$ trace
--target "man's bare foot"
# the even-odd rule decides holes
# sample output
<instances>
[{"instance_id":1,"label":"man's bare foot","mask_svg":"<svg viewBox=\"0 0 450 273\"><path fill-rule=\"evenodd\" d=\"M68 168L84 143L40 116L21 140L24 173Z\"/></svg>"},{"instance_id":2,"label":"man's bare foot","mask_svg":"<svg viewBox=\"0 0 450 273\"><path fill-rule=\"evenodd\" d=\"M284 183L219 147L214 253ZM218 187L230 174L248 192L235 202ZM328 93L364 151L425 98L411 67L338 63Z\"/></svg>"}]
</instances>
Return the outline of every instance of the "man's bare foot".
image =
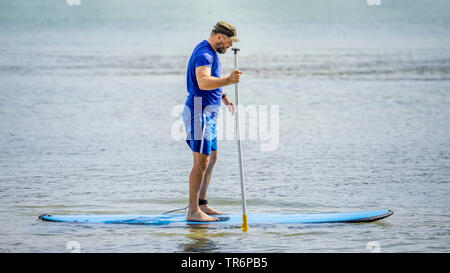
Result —
<instances>
[{"instance_id":1,"label":"man's bare foot","mask_svg":"<svg viewBox=\"0 0 450 273\"><path fill-rule=\"evenodd\" d=\"M201 210L202 211L207 214L210 215L219 215L224 214L224 213L217 211L208 206L208 204L204 204L206 205L201 205L199 206Z\"/></svg>"},{"instance_id":2,"label":"man's bare foot","mask_svg":"<svg viewBox=\"0 0 450 273\"><path fill-rule=\"evenodd\" d=\"M197 210L191 210L191 208L188 212L187 217L187 221L198 222L211 222L216 221L219 219L208 215L199 209Z\"/></svg>"}]
</instances>

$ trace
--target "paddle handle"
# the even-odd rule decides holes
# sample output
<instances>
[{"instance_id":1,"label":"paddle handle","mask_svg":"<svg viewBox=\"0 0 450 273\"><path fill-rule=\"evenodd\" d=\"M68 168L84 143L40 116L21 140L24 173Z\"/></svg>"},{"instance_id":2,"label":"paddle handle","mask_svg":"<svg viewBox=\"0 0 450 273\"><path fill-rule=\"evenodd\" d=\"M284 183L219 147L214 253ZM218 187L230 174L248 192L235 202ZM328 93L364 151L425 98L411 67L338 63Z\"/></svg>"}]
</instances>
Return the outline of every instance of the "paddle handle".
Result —
<instances>
[{"instance_id":1,"label":"paddle handle","mask_svg":"<svg viewBox=\"0 0 450 273\"><path fill-rule=\"evenodd\" d=\"M241 228L243 231L247 231L249 229L248 224L247 216L246 199L244 179L244 173L243 162L242 151L240 126L239 107L239 87L238 83L235 83L235 90L236 120L237 145L238 150L239 168L240 177L241 193L242 204L243 216L243 223ZM235 70L238 70L238 54L239 48L231 48L234 52L234 58Z\"/></svg>"}]
</instances>

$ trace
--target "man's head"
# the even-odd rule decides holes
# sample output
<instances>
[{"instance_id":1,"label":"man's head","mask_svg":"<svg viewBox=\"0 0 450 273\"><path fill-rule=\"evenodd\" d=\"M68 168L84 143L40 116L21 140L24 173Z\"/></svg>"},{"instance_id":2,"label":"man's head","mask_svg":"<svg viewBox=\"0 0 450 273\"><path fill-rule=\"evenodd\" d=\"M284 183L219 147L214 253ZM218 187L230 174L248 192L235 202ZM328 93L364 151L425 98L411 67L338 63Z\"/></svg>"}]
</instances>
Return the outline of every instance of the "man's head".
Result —
<instances>
[{"instance_id":1,"label":"man's head","mask_svg":"<svg viewBox=\"0 0 450 273\"><path fill-rule=\"evenodd\" d=\"M240 40L237 36L236 28L232 25L223 21L219 21L214 27L212 31L209 39L211 44L217 52L221 54L225 54L227 49L232 46L233 42L239 42Z\"/></svg>"}]
</instances>

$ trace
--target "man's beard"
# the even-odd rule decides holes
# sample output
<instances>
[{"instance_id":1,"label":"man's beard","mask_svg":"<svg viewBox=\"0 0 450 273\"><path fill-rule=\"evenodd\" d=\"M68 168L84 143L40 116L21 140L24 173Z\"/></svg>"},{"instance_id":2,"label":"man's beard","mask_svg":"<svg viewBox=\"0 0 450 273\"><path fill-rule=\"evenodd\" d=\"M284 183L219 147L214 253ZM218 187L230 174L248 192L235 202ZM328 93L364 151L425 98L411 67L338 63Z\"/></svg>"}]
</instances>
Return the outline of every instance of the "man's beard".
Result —
<instances>
[{"instance_id":1,"label":"man's beard","mask_svg":"<svg viewBox=\"0 0 450 273\"><path fill-rule=\"evenodd\" d=\"M227 50L228 49L224 47L224 42L221 42L217 44L216 47L216 51L220 54L225 54Z\"/></svg>"}]
</instances>

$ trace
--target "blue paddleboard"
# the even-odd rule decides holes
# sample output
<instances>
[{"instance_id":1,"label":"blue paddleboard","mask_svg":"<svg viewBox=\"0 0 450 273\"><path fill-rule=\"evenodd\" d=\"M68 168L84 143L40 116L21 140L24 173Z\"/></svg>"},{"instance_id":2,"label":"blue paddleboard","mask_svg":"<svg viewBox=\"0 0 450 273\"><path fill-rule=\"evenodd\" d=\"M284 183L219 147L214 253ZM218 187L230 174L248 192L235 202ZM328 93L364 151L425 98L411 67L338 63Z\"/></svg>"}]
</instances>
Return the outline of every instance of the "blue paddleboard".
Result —
<instances>
[{"instance_id":1,"label":"blue paddleboard","mask_svg":"<svg viewBox=\"0 0 450 273\"><path fill-rule=\"evenodd\" d=\"M225 224L238 225L242 224L242 214L217 215L218 221L214 222L194 222L186 220L186 214L174 214L130 215L58 215L44 214L39 216L39 219L46 221L59 222L82 223L126 224L161 225L176 225L197 224ZM390 210L378 210L374 211L353 212L335 213L308 213L304 214L272 213L257 213L248 215L248 221L249 225L254 224L298 224L321 223L356 223L376 221L388 217L394 213Z\"/></svg>"}]
</instances>

